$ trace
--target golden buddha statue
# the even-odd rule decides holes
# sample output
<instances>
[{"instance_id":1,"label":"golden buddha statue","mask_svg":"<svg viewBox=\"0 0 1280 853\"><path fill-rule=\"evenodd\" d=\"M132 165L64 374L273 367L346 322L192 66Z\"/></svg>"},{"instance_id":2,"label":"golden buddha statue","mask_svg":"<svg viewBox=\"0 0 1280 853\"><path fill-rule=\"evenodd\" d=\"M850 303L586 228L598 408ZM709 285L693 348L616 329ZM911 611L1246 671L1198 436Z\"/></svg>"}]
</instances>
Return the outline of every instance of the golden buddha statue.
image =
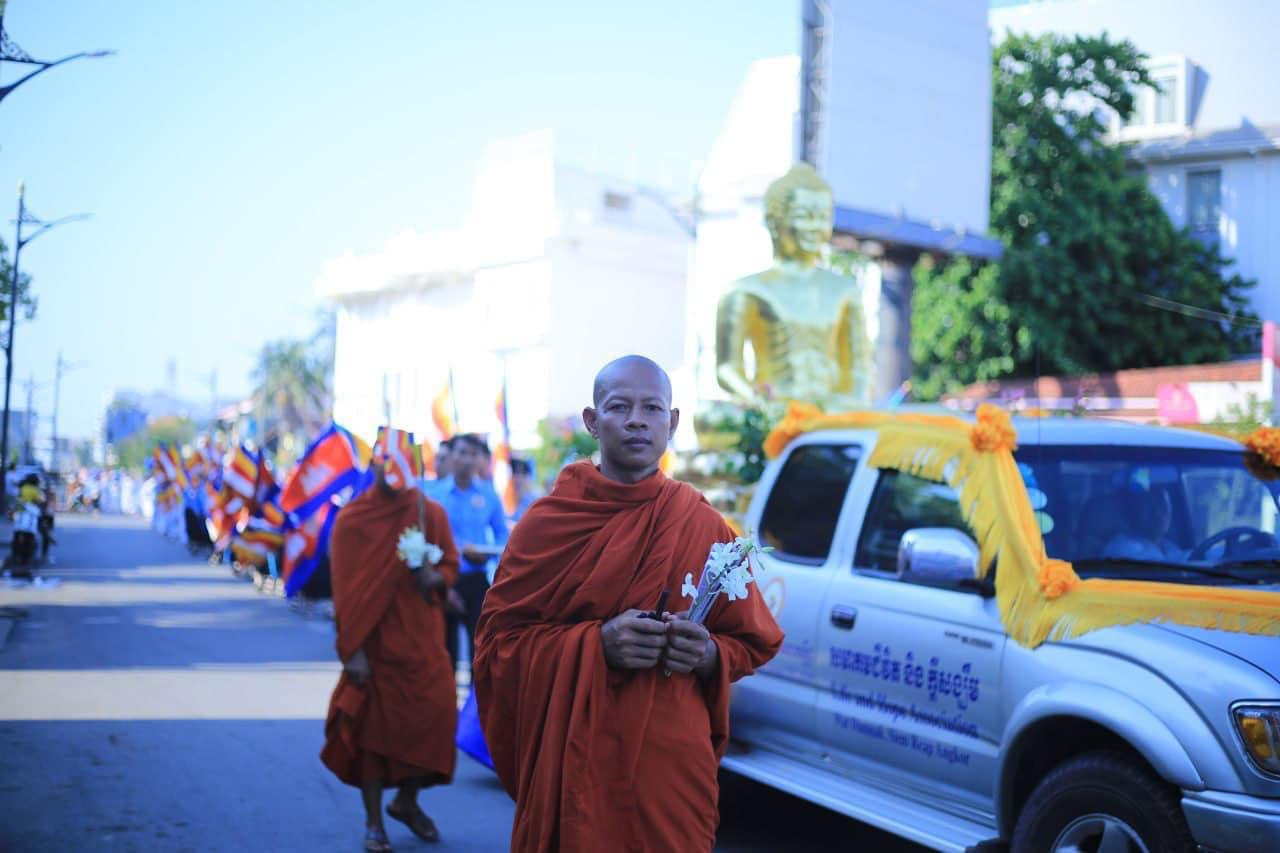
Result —
<instances>
[{"instance_id":1,"label":"golden buddha statue","mask_svg":"<svg viewBox=\"0 0 1280 853\"><path fill-rule=\"evenodd\" d=\"M773 242L774 267L734 282L718 302L716 322L716 359L718 384L742 401L758 405L769 399L793 399L832 407L868 405L870 399L871 353L858 281L819 266L833 229L833 197L829 186L807 163L799 163L770 185L765 195L765 220ZM748 344L754 356L754 369L749 374Z\"/></svg>"}]
</instances>

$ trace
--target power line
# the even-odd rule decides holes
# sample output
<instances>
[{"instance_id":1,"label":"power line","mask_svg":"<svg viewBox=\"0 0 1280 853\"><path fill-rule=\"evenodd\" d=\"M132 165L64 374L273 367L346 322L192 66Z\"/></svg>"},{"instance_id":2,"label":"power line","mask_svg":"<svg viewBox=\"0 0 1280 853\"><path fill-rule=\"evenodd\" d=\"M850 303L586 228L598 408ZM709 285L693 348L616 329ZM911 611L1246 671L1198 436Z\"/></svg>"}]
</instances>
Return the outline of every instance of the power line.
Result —
<instances>
[{"instance_id":1,"label":"power line","mask_svg":"<svg viewBox=\"0 0 1280 853\"><path fill-rule=\"evenodd\" d=\"M1244 327L1262 328L1263 323L1254 319L1206 309L1149 294L1134 294L1132 298L1154 308L1198 319L1220 322L1225 322Z\"/></svg>"}]
</instances>

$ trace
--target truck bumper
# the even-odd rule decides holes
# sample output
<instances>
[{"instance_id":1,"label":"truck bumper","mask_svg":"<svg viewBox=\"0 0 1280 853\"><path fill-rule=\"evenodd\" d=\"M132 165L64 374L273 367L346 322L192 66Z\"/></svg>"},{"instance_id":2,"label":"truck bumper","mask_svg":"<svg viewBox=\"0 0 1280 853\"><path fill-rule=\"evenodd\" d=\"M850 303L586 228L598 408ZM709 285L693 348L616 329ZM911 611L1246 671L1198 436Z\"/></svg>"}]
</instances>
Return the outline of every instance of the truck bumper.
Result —
<instances>
[{"instance_id":1,"label":"truck bumper","mask_svg":"<svg viewBox=\"0 0 1280 853\"><path fill-rule=\"evenodd\" d=\"M1273 853L1280 850L1280 800L1262 798L1241 794L1212 791L1184 792L1182 807L1193 837L1198 844L1210 850L1238 853Z\"/></svg>"}]
</instances>

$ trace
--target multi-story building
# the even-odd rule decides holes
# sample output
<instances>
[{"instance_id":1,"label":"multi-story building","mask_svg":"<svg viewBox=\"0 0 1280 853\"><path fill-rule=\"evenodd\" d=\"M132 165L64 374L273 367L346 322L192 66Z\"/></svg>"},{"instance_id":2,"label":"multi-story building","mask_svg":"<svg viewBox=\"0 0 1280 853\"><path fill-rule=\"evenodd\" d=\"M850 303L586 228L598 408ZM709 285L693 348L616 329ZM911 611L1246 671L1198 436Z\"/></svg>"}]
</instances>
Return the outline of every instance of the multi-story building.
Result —
<instances>
[{"instance_id":1,"label":"multi-story building","mask_svg":"<svg viewBox=\"0 0 1280 853\"><path fill-rule=\"evenodd\" d=\"M1219 247L1241 275L1257 283L1250 296L1254 310L1266 320L1280 321L1280 88L1272 84L1280 78L1280 14L1271 0L1220 0L1211 4L1186 0L1049 0L1003 5L988 12L992 38L999 42L1007 32L1100 35L1130 40L1149 57L1147 67L1155 86L1138 92L1136 113L1125 123L1112 116L1112 138L1128 144L1133 167L1145 170L1150 186L1174 224Z\"/></svg>"}]
</instances>

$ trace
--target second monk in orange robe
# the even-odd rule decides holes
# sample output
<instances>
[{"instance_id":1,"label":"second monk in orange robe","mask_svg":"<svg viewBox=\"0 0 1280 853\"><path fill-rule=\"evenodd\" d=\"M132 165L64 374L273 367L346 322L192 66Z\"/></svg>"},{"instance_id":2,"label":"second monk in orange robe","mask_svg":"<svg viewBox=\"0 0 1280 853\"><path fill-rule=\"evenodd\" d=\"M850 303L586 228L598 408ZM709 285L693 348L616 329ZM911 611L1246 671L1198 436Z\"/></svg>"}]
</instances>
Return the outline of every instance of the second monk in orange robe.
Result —
<instances>
[{"instance_id":1,"label":"second monk in orange robe","mask_svg":"<svg viewBox=\"0 0 1280 853\"><path fill-rule=\"evenodd\" d=\"M456 682L444 642L444 594L457 577L458 557L444 510L412 487L412 472L393 472L390 484L386 469L394 469L394 459L380 463L377 483L341 509L332 534L331 565L338 654L345 668L333 693L327 717L322 761L342 782L361 788L367 815L365 850L390 851L380 813L383 788L399 788L386 812L428 841L439 837L434 824L416 802L420 788L451 782L455 764ZM420 528L426 540L442 549L438 563L412 570L397 553L399 536L410 527Z\"/></svg>"}]
</instances>

